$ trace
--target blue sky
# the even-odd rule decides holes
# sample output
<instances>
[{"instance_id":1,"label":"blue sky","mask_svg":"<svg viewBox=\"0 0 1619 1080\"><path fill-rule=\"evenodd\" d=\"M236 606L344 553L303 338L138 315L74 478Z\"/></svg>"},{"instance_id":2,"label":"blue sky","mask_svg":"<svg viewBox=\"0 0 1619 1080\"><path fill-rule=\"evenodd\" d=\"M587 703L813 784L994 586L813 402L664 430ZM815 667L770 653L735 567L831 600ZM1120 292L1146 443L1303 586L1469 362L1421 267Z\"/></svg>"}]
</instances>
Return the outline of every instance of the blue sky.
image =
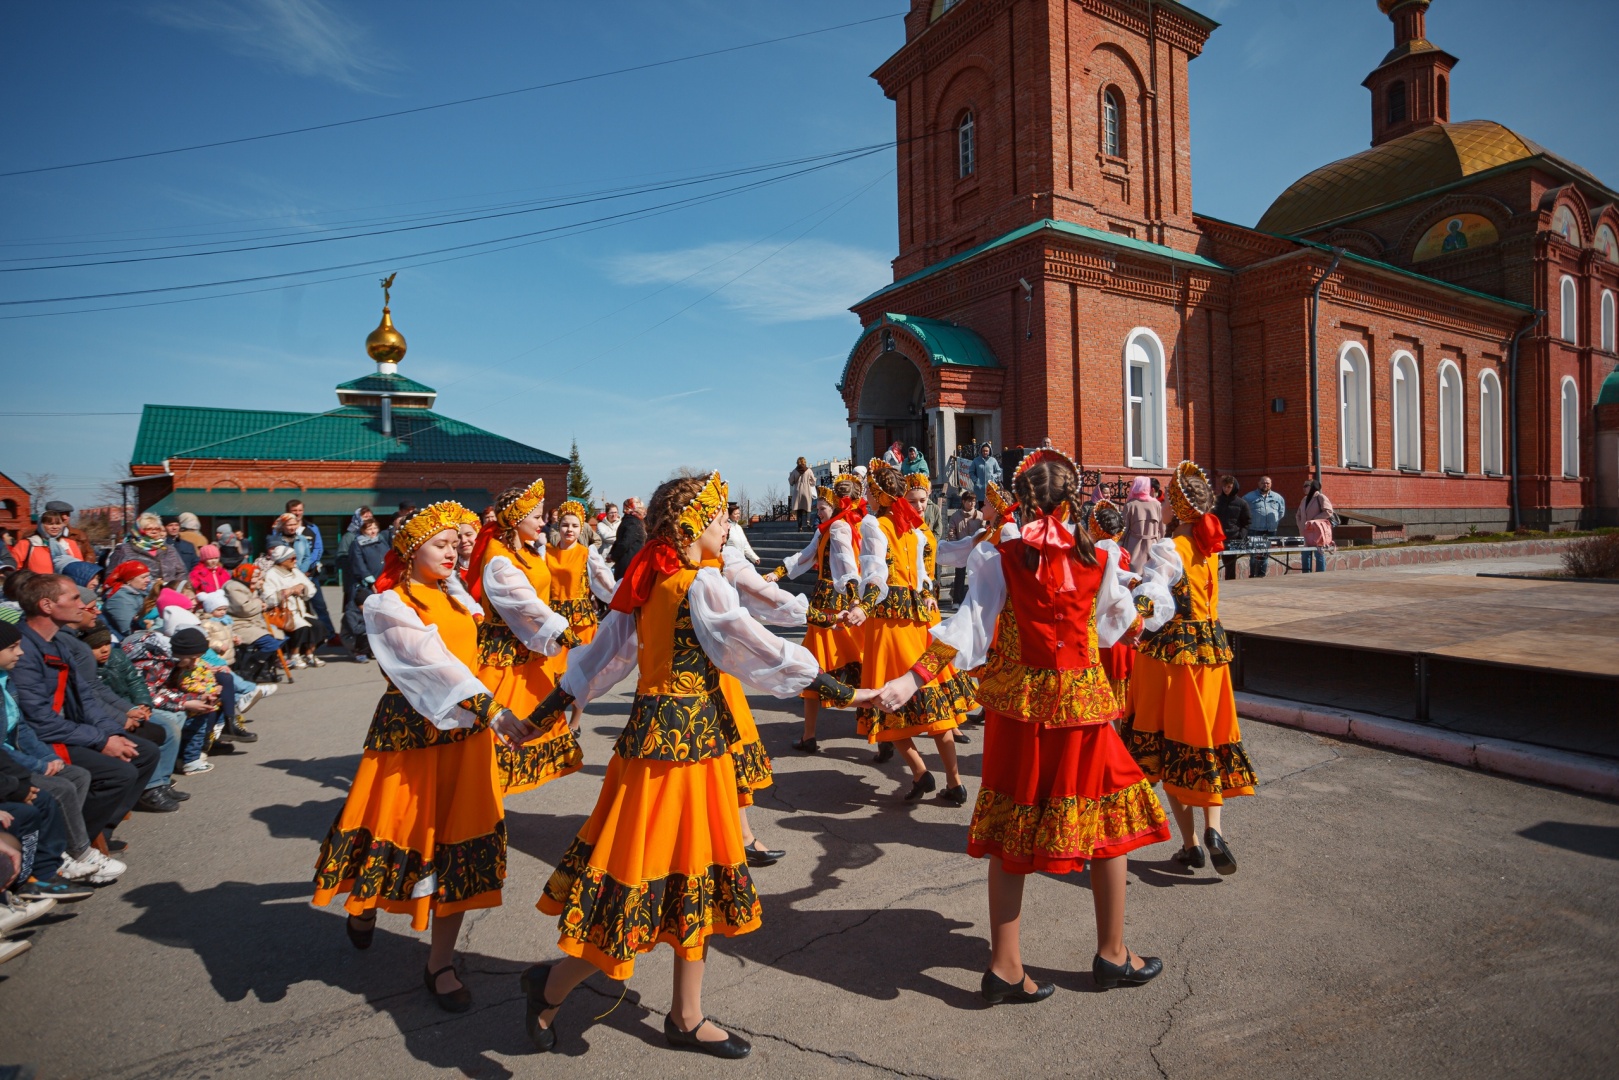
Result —
<instances>
[{"instance_id":1,"label":"blue sky","mask_svg":"<svg viewBox=\"0 0 1619 1080\"><path fill-rule=\"evenodd\" d=\"M847 452L843 407L833 387L859 326L846 306L887 281L896 243L891 152L702 205L481 257L404 269L395 288L394 314L411 347L401 372L439 388L441 412L562 454L575 437L593 481L612 498L643 493L677 467L716 467L756 493L781 482L794 457ZM883 142L893 137L892 107L868 75L903 42L902 22L896 17L780 44L472 105L279 139L95 167L0 178L0 259L188 244L251 233L295 240L332 223L433 214L625 187ZM326 0L157 0L124 4L12 4L0 11L0 172L133 153L332 121L582 75L899 12L905 1L609 0L599 3L360 4ZM374 369L361 344L378 317L377 278L413 252L529 231L659 202L702 188L389 236L164 262L0 274L0 300L113 292L264 275L371 259L345 279L197 302L0 321L5 392L0 421L0 472L56 474L57 492L84 506L129 457L138 415L10 416L14 413L137 413L144 402L320 411L336 404L331 386ZM1207 0L1192 5L1224 23L1191 68L1194 207L1248 225L1299 174L1367 146L1370 105L1360 81L1392 44L1389 25L1372 0ZM1538 0L1531 21L1521 0L1437 0L1429 14L1429 38L1461 59L1452 87L1454 118L1493 118L1619 185L1614 42L1619 6L1597 0ZM0 310L0 316L171 299L184 293Z\"/></svg>"}]
</instances>

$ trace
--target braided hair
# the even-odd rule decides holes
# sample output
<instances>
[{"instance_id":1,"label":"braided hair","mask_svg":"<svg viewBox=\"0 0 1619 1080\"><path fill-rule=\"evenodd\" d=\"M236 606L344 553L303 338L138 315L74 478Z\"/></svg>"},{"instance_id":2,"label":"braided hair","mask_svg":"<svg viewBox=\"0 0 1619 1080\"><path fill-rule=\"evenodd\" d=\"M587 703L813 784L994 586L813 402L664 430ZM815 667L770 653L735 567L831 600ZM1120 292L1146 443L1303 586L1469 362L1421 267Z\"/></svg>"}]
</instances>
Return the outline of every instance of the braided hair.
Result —
<instances>
[{"instance_id":1,"label":"braided hair","mask_svg":"<svg viewBox=\"0 0 1619 1080\"><path fill-rule=\"evenodd\" d=\"M1066 503L1069 510L1069 521L1073 523L1074 543L1071 554L1074 559L1087 567L1097 566L1094 544L1087 530L1080 525L1083 520L1079 479L1071 465L1064 461L1046 460L1034 464L1014 478L1012 487L1020 507L1037 509L1048 515ZM1038 564L1039 554L1033 546L1025 546L1024 559L1031 570Z\"/></svg>"},{"instance_id":2,"label":"braided hair","mask_svg":"<svg viewBox=\"0 0 1619 1080\"><path fill-rule=\"evenodd\" d=\"M513 556L524 568L530 565L526 556L532 553L520 536L515 525L508 527L499 527L497 535L501 542L512 552ZM518 482L509 486L498 494L495 500L496 521L500 521L503 514L528 491L530 483Z\"/></svg>"},{"instance_id":3,"label":"braided hair","mask_svg":"<svg viewBox=\"0 0 1619 1080\"><path fill-rule=\"evenodd\" d=\"M868 479L873 487L896 501L904 498L906 491L905 479L898 469L892 468L872 469ZM891 504L888 508L879 503L875 508L878 516L889 516Z\"/></svg>"},{"instance_id":4,"label":"braided hair","mask_svg":"<svg viewBox=\"0 0 1619 1080\"><path fill-rule=\"evenodd\" d=\"M673 546L684 566L691 567L684 551L689 542L679 534L678 525L681 512L704 488L708 482L708 475L699 476L678 476L660 484L651 497L646 517L647 542L660 538Z\"/></svg>"},{"instance_id":5,"label":"braided hair","mask_svg":"<svg viewBox=\"0 0 1619 1080\"><path fill-rule=\"evenodd\" d=\"M1103 504L1099 503L1093 505L1092 512L1099 527L1111 536L1118 537L1124 530L1125 524L1122 512L1112 503Z\"/></svg>"},{"instance_id":6,"label":"braided hair","mask_svg":"<svg viewBox=\"0 0 1619 1080\"><path fill-rule=\"evenodd\" d=\"M414 554L410 559L402 559L404 565L400 574L400 583L405 599L420 612L426 613L427 607L415 594L416 583L412 577L409 564L414 558ZM449 601L452 607L461 614L470 615L470 610L449 590L449 578L437 582L435 586ZM402 528L418 515L426 511L423 509L415 509L395 521L396 529ZM387 559L400 559L397 550L390 548Z\"/></svg>"}]
</instances>

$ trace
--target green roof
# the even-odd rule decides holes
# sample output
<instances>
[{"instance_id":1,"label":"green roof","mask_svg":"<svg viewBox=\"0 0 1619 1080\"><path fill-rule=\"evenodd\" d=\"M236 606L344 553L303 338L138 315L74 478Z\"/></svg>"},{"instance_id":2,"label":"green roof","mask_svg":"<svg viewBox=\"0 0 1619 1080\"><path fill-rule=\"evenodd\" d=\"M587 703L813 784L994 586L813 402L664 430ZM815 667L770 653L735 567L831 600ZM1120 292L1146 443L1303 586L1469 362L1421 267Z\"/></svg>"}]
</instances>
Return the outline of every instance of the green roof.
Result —
<instances>
[{"instance_id":1,"label":"green roof","mask_svg":"<svg viewBox=\"0 0 1619 1080\"><path fill-rule=\"evenodd\" d=\"M945 321L893 313L886 313L864 329L851 349L836 389L842 390L855 353L870 335L885 327L897 327L911 334L927 349L933 366L999 367L991 348L979 334L965 327Z\"/></svg>"},{"instance_id":2,"label":"green roof","mask_svg":"<svg viewBox=\"0 0 1619 1080\"><path fill-rule=\"evenodd\" d=\"M1062 235L1085 239L1111 246L1144 253L1214 270L1228 270L1223 265L1199 255L1117 234L1054 219L1043 219L1019 228L908 275L877 291L860 301L857 307L887 293L918 281L989 251L1042 231L1051 231Z\"/></svg>"},{"instance_id":3,"label":"green roof","mask_svg":"<svg viewBox=\"0 0 1619 1080\"><path fill-rule=\"evenodd\" d=\"M437 393L435 389L400 375L392 374L373 373L338 385L335 389L339 391L349 391L365 393L398 393L432 395Z\"/></svg>"},{"instance_id":4,"label":"green roof","mask_svg":"<svg viewBox=\"0 0 1619 1080\"><path fill-rule=\"evenodd\" d=\"M1619 368L1606 377L1600 389L1596 403L1598 405L1619 404Z\"/></svg>"},{"instance_id":5,"label":"green roof","mask_svg":"<svg viewBox=\"0 0 1619 1080\"><path fill-rule=\"evenodd\" d=\"M351 406L320 413L284 412L146 404L130 463L150 465L178 457L266 461L301 460L432 463L564 464L567 459L424 409L394 410L392 436L381 434L378 409Z\"/></svg>"}]
</instances>

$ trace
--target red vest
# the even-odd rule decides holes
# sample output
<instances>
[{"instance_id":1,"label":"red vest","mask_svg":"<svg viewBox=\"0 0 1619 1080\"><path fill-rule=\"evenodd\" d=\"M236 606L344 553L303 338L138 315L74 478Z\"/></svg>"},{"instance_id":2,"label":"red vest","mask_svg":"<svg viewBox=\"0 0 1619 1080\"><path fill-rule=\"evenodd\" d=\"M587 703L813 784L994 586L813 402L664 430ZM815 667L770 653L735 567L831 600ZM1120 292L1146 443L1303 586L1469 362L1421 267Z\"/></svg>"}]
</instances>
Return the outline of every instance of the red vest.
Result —
<instances>
[{"instance_id":1,"label":"red vest","mask_svg":"<svg viewBox=\"0 0 1619 1080\"><path fill-rule=\"evenodd\" d=\"M1101 582L1105 564L1099 556L1096 567L1072 561L1072 576L1076 587L1072 592L1052 593L1037 577L1038 565L1032 568L1025 563L1025 551L1030 550L1019 537L999 544L1000 562L1008 590L1008 605L1017 623L1022 665L1047 670L1076 670L1094 666L1090 657L1091 627L1095 596Z\"/></svg>"}]
</instances>

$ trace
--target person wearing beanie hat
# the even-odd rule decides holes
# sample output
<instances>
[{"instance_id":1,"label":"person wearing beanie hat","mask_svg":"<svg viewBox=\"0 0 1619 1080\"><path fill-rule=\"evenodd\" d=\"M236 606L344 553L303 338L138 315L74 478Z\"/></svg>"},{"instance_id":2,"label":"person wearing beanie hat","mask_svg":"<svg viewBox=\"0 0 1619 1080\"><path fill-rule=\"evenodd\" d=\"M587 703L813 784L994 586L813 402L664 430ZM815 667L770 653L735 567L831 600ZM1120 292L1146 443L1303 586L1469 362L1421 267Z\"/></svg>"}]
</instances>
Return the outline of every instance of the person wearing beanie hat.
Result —
<instances>
[{"instance_id":1,"label":"person wearing beanie hat","mask_svg":"<svg viewBox=\"0 0 1619 1080\"><path fill-rule=\"evenodd\" d=\"M171 638L154 631L133 635L123 643L123 648L144 677L155 708L182 713L185 718L180 740L179 754L183 773L188 776L208 772L212 767L206 753L210 736L224 721L224 714L234 690L221 685L204 658L209 648L206 636L198 627L181 627Z\"/></svg>"},{"instance_id":2,"label":"person wearing beanie hat","mask_svg":"<svg viewBox=\"0 0 1619 1080\"><path fill-rule=\"evenodd\" d=\"M67 562L60 572L74 580L77 585L94 589L99 588L102 578L102 568L93 563L83 561Z\"/></svg>"},{"instance_id":3,"label":"person wearing beanie hat","mask_svg":"<svg viewBox=\"0 0 1619 1080\"><path fill-rule=\"evenodd\" d=\"M220 591L230 576L230 571L222 564L221 550L216 544L204 544L198 548L199 563L191 569L188 576L194 590L199 594Z\"/></svg>"},{"instance_id":4,"label":"person wearing beanie hat","mask_svg":"<svg viewBox=\"0 0 1619 1080\"><path fill-rule=\"evenodd\" d=\"M177 516L177 521L180 527L179 539L188 542L198 550L199 558L203 557L200 550L208 543L207 537L200 531L200 522L197 516L188 512L183 512Z\"/></svg>"}]
</instances>

